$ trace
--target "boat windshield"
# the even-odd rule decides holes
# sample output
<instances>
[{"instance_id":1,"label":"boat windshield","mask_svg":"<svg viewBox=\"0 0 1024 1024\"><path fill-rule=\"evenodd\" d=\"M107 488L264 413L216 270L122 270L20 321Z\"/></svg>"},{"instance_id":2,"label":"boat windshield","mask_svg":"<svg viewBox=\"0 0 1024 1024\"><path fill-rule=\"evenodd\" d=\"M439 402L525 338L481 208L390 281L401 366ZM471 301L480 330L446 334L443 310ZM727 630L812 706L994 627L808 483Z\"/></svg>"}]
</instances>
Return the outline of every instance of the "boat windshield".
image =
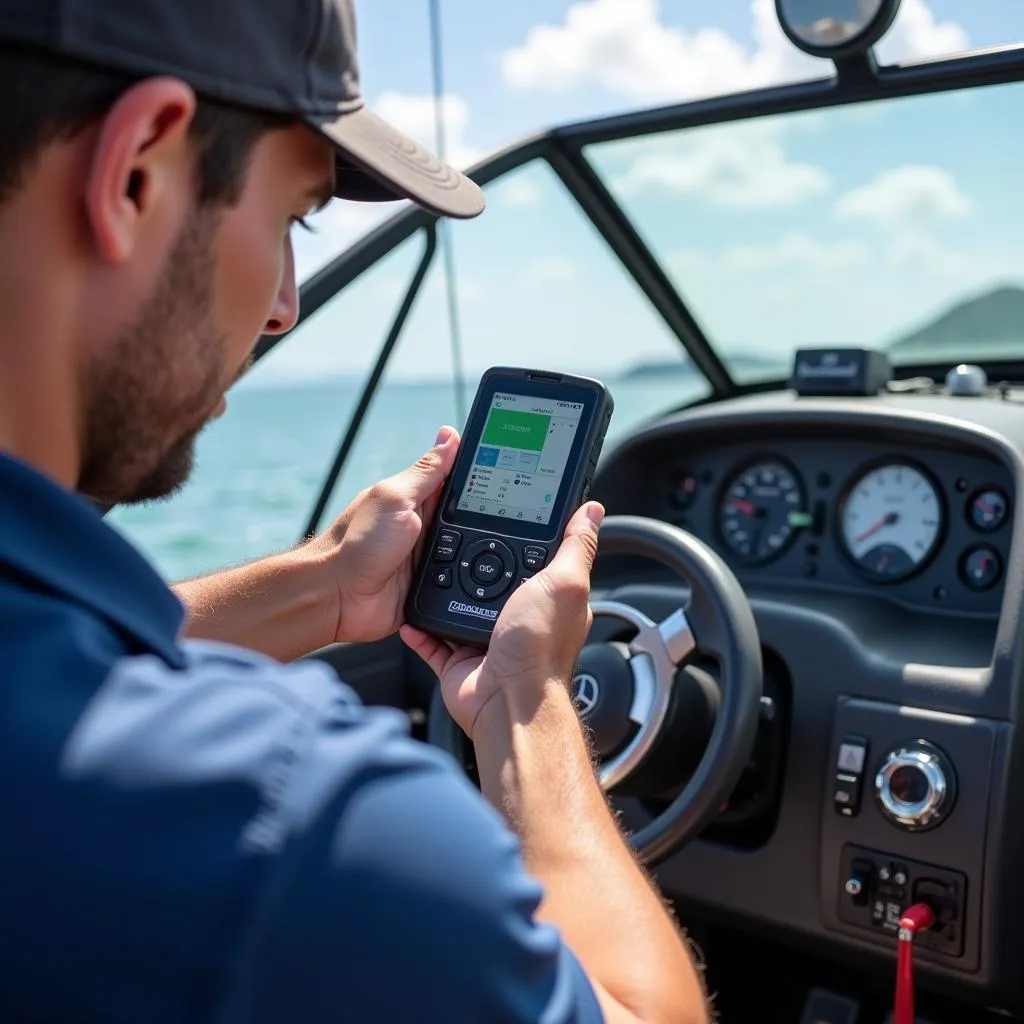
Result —
<instances>
[{"instance_id":1,"label":"boat windshield","mask_svg":"<svg viewBox=\"0 0 1024 1024\"><path fill-rule=\"evenodd\" d=\"M584 151L674 283L735 380L745 383L788 376L795 348L845 344L886 350L896 365L1024 358L1024 208L1018 193L1024 177L1023 84L1017 83L727 123L593 145Z\"/></svg>"}]
</instances>

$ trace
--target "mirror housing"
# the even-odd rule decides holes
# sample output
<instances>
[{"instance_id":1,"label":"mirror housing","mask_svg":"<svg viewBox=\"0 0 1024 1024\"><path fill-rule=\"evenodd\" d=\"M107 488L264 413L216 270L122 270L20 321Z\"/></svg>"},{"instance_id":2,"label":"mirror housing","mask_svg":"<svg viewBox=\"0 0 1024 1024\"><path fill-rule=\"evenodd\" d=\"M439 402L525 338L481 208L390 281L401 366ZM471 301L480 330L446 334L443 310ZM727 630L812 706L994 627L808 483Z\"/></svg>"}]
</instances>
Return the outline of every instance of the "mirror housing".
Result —
<instances>
[{"instance_id":1,"label":"mirror housing","mask_svg":"<svg viewBox=\"0 0 1024 1024\"><path fill-rule=\"evenodd\" d=\"M901 0L775 0L776 14L784 33L796 47L812 56L835 60L840 60L865 54L883 37L891 26L899 9Z\"/></svg>"}]
</instances>

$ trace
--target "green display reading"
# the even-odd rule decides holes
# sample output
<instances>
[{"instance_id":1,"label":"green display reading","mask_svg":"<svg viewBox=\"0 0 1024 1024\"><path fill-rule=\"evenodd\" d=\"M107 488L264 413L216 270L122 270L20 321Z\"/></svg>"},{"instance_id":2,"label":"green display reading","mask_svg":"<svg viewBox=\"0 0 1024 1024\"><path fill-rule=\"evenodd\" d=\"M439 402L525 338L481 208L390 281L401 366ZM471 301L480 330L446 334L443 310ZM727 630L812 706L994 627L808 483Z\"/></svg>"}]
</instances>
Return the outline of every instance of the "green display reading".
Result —
<instances>
[{"instance_id":1,"label":"green display reading","mask_svg":"<svg viewBox=\"0 0 1024 1024\"><path fill-rule=\"evenodd\" d=\"M485 428L481 444L509 447L540 452L543 448L551 420L551 415L528 412L523 412L496 408L491 410Z\"/></svg>"}]
</instances>

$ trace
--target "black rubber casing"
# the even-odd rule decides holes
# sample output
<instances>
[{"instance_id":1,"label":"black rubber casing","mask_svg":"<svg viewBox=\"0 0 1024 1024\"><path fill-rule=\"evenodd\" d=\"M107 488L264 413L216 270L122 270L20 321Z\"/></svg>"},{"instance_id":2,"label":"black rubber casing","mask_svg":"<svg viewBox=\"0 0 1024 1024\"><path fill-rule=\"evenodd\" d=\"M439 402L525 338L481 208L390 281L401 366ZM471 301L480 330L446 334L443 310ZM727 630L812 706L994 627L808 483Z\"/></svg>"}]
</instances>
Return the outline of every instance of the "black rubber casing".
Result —
<instances>
[{"instance_id":1,"label":"black rubber casing","mask_svg":"<svg viewBox=\"0 0 1024 1024\"><path fill-rule=\"evenodd\" d=\"M597 380L558 373L521 368L493 367L483 375L468 418L456 463L445 485L434 520L430 525L406 604L406 622L440 638L487 647L500 609L519 585L552 560L569 519L587 499L614 406L609 390ZM456 501L473 467L472 463L495 391L547 399L581 402L585 406L548 524L536 524L456 509ZM482 586L470 576L471 565L480 554L497 554L502 567L493 585Z\"/></svg>"}]
</instances>

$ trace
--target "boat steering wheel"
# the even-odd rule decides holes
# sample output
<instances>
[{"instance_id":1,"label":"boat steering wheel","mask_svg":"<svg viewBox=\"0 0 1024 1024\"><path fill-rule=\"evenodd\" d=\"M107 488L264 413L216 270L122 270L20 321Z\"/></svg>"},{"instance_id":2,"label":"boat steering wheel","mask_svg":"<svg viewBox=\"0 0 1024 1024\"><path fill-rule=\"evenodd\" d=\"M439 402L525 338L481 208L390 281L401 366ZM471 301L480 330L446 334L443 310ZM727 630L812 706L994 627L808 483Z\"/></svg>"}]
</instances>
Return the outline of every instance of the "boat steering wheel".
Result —
<instances>
[{"instance_id":1,"label":"boat steering wheel","mask_svg":"<svg viewBox=\"0 0 1024 1024\"><path fill-rule=\"evenodd\" d=\"M599 553L648 557L673 570L689 587L689 601L658 623L633 606L616 601L596 601L591 606L594 618L609 617L620 620L636 631L630 642L589 642L581 653L573 683L576 707L591 734L602 787L613 794L643 775L679 716L670 714L676 688L687 683L685 672L698 673L692 663L700 655L718 664L718 706L704 752L680 790L652 820L629 837L636 854L648 864L661 861L700 833L728 800L753 750L760 711L762 670L760 642L750 604L731 570L707 545L677 527L648 518L614 515L605 520L599 534ZM432 701L427 738L464 762L469 740L446 711L438 686Z\"/></svg>"}]
</instances>

